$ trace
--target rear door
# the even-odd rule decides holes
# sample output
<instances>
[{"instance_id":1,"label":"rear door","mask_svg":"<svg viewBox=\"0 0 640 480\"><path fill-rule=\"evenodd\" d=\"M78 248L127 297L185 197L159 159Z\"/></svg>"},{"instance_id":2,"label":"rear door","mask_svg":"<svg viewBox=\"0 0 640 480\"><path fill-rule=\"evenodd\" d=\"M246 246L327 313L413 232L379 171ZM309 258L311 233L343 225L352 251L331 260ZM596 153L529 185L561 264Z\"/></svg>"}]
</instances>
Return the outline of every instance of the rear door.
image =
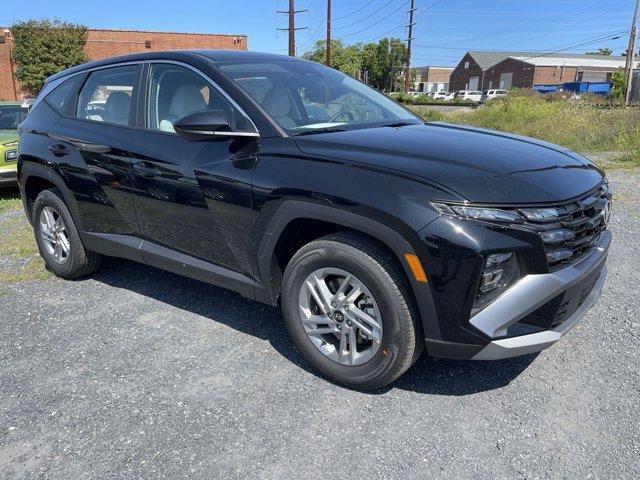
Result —
<instances>
[{"instance_id":1,"label":"rear door","mask_svg":"<svg viewBox=\"0 0 640 480\"><path fill-rule=\"evenodd\" d=\"M134 203L143 237L156 244L250 276L254 273L251 258L251 179L259 145L257 140L252 138L238 139L218 137L205 141L188 141L174 132L173 123L189 113L209 109L224 109L234 130L256 131L254 125L225 94L203 74L187 65L170 62L150 62L146 67L144 76L145 96L138 109L140 121L134 137L135 153L132 168Z\"/></svg>"},{"instance_id":2,"label":"rear door","mask_svg":"<svg viewBox=\"0 0 640 480\"><path fill-rule=\"evenodd\" d=\"M45 149L45 157L58 167L75 197L82 219L83 231L90 232L125 234L136 234L138 227L130 190L130 154L133 143L133 130L134 108L141 65L131 64L100 68L74 77L53 91L46 99L47 103L62 114L59 121L49 128Z\"/></svg>"}]
</instances>

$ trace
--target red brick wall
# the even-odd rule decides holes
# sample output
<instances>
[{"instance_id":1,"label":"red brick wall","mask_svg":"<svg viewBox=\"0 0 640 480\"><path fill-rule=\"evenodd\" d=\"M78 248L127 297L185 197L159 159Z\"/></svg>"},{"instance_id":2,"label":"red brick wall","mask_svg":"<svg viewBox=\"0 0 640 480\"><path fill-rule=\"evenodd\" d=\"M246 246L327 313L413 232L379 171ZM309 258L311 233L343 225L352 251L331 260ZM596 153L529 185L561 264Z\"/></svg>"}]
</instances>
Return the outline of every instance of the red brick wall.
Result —
<instances>
[{"instance_id":1,"label":"red brick wall","mask_svg":"<svg viewBox=\"0 0 640 480\"><path fill-rule=\"evenodd\" d=\"M473 59L469 54L466 54L450 75L449 91L452 92L466 89L470 78L475 76L479 77L480 83L482 80L482 69ZM465 69L465 63L469 61L469 68Z\"/></svg>"},{"instance_id":2,"label":"red brick wall","mask_svg":"<svg viewBox=\"0 0 640 480\"><path fill-rule=\"evenodd\" d=\"M248 50L247 35L207 34L200 34L169 32L130 31L124 30L89 30L88 39L85 50L91 60L97 60L102 58L138 52L160 50L193 49L221 49ZM12 41L11 37L6 37L6 43L0 44L0 99L7 100L16 100L13 87L9 52ZM16 86L18 93L17 98L21 97L18 84ZM4 27L0 27L0 35L3 34ZM150 48L147 48L146 42L150 42Z\"/></svg>"},{"instance_id":3,"label":"red brick wall","mask_svg":"<svg viewBox=\"0 0 640 480\"><path fill-rule=\"evenodd\" d=\"M14 85L12 79L12 73L10 60L11 40L5 37L5 43L0 43L0 100L14 100L20 95L18 83L16 82L15 88L17 92L14 91ZM4 28L0 27L0 35L4 35L3 32Z\"/></svg>"},{"instance_id":4,"label":"red brick wall","mask_svg":"<svg viewBox=\"0 0 640 480\"><path fill-rule=\"evenodd\" d=\"M521 61L511 59L507 59L488 69L485 73L484 89L495 88L500 88L500 77L502 73L506 73L513 72L512 87L523 88L532 88L533 85L540 84L554 84L574 81L577 74L577 67L560 67L552 66L536 67Z\"/></svg>"},{"instance_id":5,"label":"red brick wall","mask_svg":"<svg viewBox=\"0 0 640 480\"><path fill-rule=\"evenodd\" d=\"M577 67L562 67L551 66L547 67L536 67L533 81L533 85L538 84L555 84L575 81L578 71Z\"/></svg>"}]
</instances>

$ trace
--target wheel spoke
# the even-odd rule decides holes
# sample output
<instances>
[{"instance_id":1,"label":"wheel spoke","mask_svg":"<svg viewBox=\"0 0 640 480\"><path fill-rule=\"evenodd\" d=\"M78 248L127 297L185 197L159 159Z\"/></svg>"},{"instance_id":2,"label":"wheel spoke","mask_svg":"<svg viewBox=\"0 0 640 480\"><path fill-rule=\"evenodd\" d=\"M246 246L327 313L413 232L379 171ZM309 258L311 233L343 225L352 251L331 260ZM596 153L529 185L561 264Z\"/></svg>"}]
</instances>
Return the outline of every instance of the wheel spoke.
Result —
<instances>
[{"instance_id":1,"label":"wheel spoke","mask_svg":"<svg viewBox=\"0 0 640 480\"><path fill-rule=\"evenodd\" d=\"M321 307L326 314L331 313L331 303L333 296L330 291L326 283L324 278L314 273L313 279L318 295L314 295L314 297Z\"/></svg>"},{"instance_id":2,"label":"wheel spoke","mask_svg":"<svg viewBox=\"0 0 640 480\"><path fill-rule=\"evenodd\" d=\"M347 338L348 332L344 330L341 332L340 339L339 347L338 349L338 353L341 363L345 363L346 357L348 355L347 342Z\"/></svg>"},{"instance_id":3,"label":"wheel spoke","mask_svg":"<svg viewBox=\"0 0 640 480\"><path fill-rule=\"evenodd\" d=\"M363 292L361 286L356 284L357 285L353 285L353 287L349 294L346 298L345 301L350 304L350 305L355 306L355 301L361 296Z\"/></svg>"},{"instance_id":4,"label":"wheel spoke","mask_svg":"<svg viewBox=\"0 0 640 480\"><path fill-rule=\"evenodd\" d=\"M330 334L338 332L338 329L334 326L329 326L331 327L326 327L316 328L311 330L307 330L307 334L312 335L321 335Z\"/></svg>"},{"instance_id":5,"label":"wheel spoke","mask_svg":"<svg viewBox=\"0 0 640 480\"><path fill-rule=\"evenodd\" d=\"M67 254L69 253L70 249L69 241L64 233L60 233L62 234L59 234L59 242L61 246L64 253Z\"/></svg>"},{"instance_id":6,"label":"wheel spoke","mask_svg":"<svg viewBox=\"0 0 640 480\"><path fill-rule=\"evenodd\" d=\"M336 292L334 296L334 298L339 298L340 295L344 293L346 289L349 285L351 283L352 277L351 275L347 275Z\"/></svg>"},{"instance_id":7,"label":"wheel spoke","mask_svg":"<svg viewBox=\"0 0 640 480\"><path fill-rule=\"evenodd\" d=\"M368 325L373 329L379 329L380 325L377 321L365 312L360 309L361 308L355 307L351 307L350 311L356 318L357 321L363 322Z\"/></svg>"},{"instance_id":8,"label":"wheel spoke","mask_svg":"<svg viewBox=\"0 0 640 480\"><path fill-rule=\"evenodd\" d=\"M335 325L338 323L327 316L313 315L308 318L302 319L303 324L310 325L324 324Z\"/></svg>"},{"instance_id":9,"label":"wheel spoke","mask_svg":"<svg viewBox=\"0 0 640 480\"><path fill-rule=\"evenodd\" d=\"M54 257L59 263L62 259L62 248L60 243L56 243L54 249Z\"/></svg>"},{"instance_id":10,"label":"wheel spoke","mask_svg":"<svg viewBox=\"0 0 640 480\"><path fill-rule=\"evenodd\" d=\"M57 242L56 241L50 232L47 230L42 229L42 226L41 229L41 236L47 241L52 244L54 244Z\"/></svg>"},{"instance_id":11,"label":"wheel spoke","mask_svg":"<svg viewBox=\"0 0 640 480\"><path fill-rule=\"evenodd\" d=\"M318 292L315 285L310 281L305 282L306 287L313 297L323 313L327 316L330 312L330 309L321 296Z\"/></svg>"},{"instance_id":12,"label":"wheel spoke","mask_svg":"<svg viewBox=\"0 0 640 480\"><path fill-rule=\"evenodd\" d=\"M64 230L64 223L61 216L54 222L52 229L53 228L54 231L61 232Z\"/></svg>"},{"instance_id":13,"label":"wheel spoke","mask_svg":"<svg viewBox=\"0 0 640 480\"><path fill-rule=\"evenodd\" d=\"M357 357L357 343L355 329L351 328L349 331L349 362L352 366L355 362Z\"/></svg>"},{"instance_id":14,"label":"wheel spoke","mask_svg":"<svg viewBox=\"0 0 640 480\"><path fill-rule=\"evenodd\" d=\"M44 208L42 212L44 215L46 224L49 230L52 231L55 223L51 209L50 210L48 207Z\"/></svg>"}]
</instances>

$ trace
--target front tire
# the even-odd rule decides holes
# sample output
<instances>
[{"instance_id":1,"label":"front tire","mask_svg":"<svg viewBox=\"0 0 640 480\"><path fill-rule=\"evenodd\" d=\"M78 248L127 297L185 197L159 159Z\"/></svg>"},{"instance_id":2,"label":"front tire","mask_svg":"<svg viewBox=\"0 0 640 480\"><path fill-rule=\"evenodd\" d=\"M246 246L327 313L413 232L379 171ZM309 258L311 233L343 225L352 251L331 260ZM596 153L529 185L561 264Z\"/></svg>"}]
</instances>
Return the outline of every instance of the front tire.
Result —
<instances>
[{"instance_id":1,"label":"front tire","mask_svg":"<svg viewBox=\"0 0 640 480\"><path fill-rule=\"evenodd\" d=\"M288 331L294 343L305 359L324 376L350 388L373 389L385 386L397 379L409 368L419 352L415 311L412 298L400 269L381 246L364 236L348 233L340 233L321 238L304 246L293 256L284 273L282 289L282 309Z\"/></svg>"},{"instance_id":2,"label":"front tire","mask_svg":"<svg viewBox=\"0 0 640 480\"><path fill-rule=\"evenodd\" d=\"M74 221L62 198L60 191L56 189L49 189L41 192L34 201L32 222L36 240L40 253L44 260L47 268L59 277L67 279L74 279L82 277L94 272L99 266L101 262L101 256L84 248Z\"/></svg>"}]
</instances>

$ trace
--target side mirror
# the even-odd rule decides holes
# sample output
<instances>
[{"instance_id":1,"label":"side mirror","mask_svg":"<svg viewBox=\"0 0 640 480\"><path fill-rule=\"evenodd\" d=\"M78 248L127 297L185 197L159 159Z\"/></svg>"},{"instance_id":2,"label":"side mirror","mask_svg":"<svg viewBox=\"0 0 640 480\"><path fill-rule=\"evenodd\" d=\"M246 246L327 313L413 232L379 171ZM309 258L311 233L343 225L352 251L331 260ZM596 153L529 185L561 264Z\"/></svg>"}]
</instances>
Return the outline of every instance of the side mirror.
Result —
<instances>
[{"instance_id":1,"label":"side mirror","mask_svg":"<svg viewBox=\"0 0 640 480\"><path fill-rule=\"evenodd\" d=\"M185 115L173 124L174 128L177 133L184 138L191 141L205 141L217 137L245 138L246 137L259 137L258 132L240 132L232 131L225 111L221 110L202 110Z\"/></svg>"}]
</instances>

